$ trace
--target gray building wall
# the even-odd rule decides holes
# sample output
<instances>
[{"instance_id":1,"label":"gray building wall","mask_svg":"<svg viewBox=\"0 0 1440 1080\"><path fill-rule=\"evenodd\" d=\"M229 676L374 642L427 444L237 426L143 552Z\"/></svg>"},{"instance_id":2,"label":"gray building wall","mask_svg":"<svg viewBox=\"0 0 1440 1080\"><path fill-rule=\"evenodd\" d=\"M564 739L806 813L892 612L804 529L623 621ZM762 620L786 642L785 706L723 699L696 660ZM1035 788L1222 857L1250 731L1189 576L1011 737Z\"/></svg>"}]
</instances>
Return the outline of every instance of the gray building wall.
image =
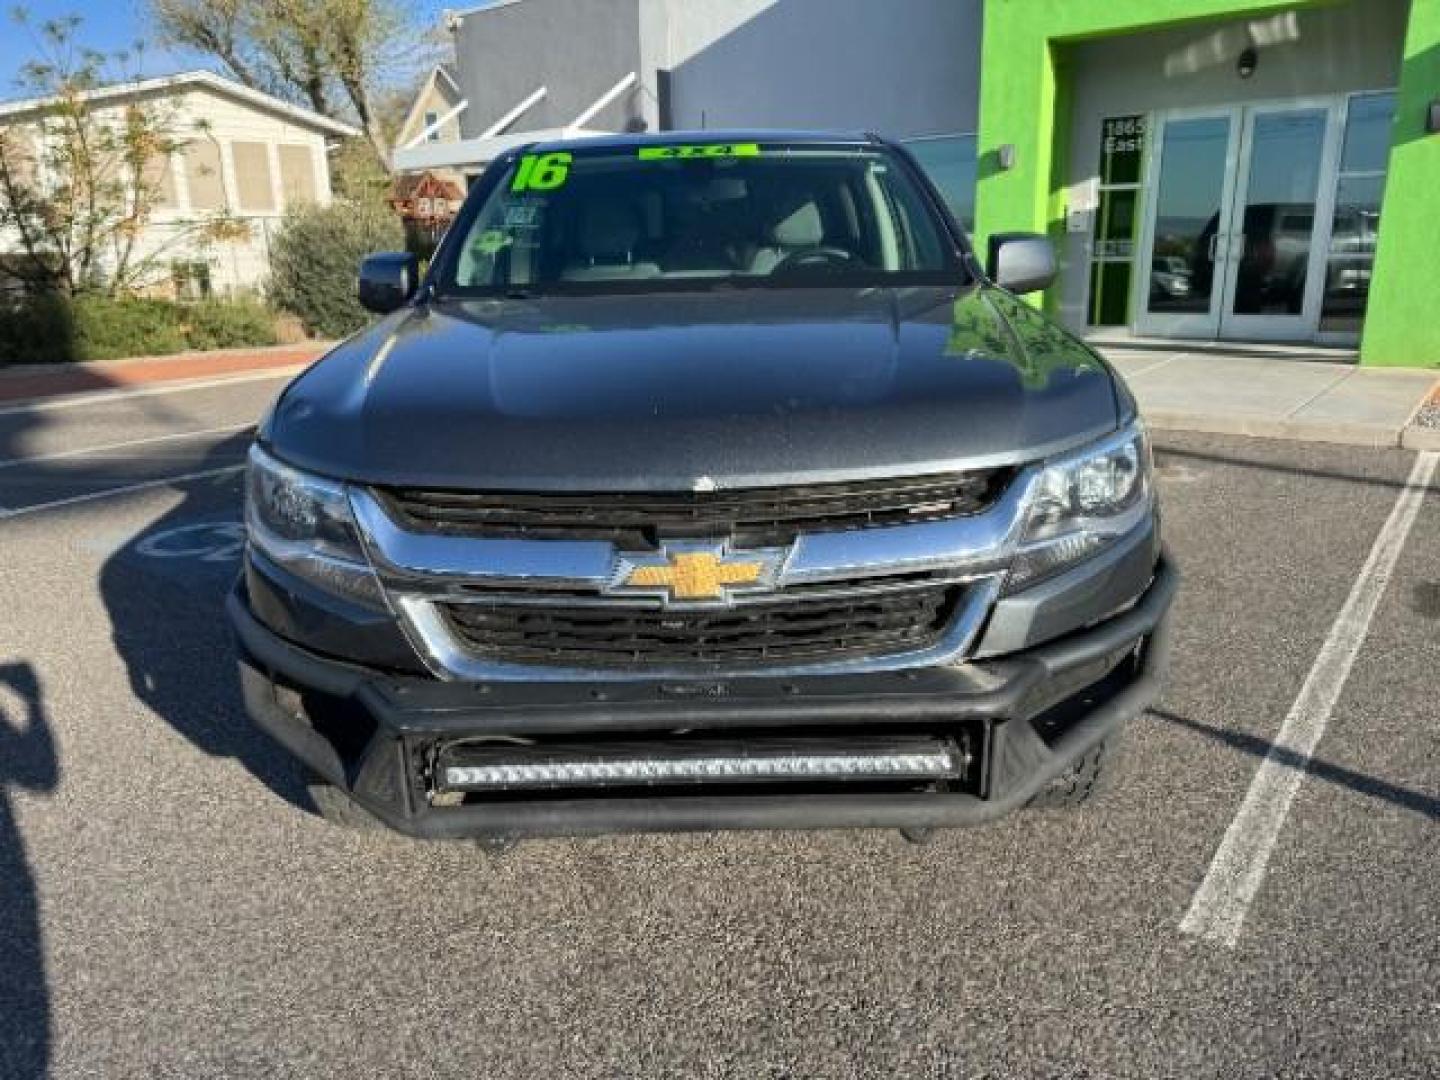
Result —
<instances>
[{"instance_id":1,"label":"gray building wall","mask_svg":"<svg viewBox=\"0 0 1440 1080\"><path fill-rule=\"evenodd\" d=\"M463 137L473 138L543 84L550 94L518 122L519 129L540 129L565 125L628 72L636 71L641 85L602 112L588 126L621 131L631 118L641 117L653 131L659 124L657 69L672 71L672 114L674 127L815 127L874 130L894 136L975 131L978 106L981 0L502 0L491 6L462 14L454 34L458 79L469 105L462 117Z\"/></svg>"},{"instance_id":2,"label":"gray building wall","mask_svg":"<svg viewBox=\"0 0 1440 1080\"><path fill-rule=\"evenodd\" d=\"M641 0L648 4L649 40L666 42L652 53L654 65L673 70L673 116L676 127L803 127L874 130L894 137L975 131L978 112L978 76L981 38L981 0Z\"/></svg>"},{"instance_id":3,"label":"gray building wall","mask_svg":"<svg viewBox=\"0 0 1440 1080\"><path fill-rule=\"evenodd\" d=\"M1262 102L1390 88L1397 86L1408 7L1406 0L1351 0L1340 5L1228 23L1203 24L1087 43L1074 47L1065 59L1074 73L1069 168L1071 207L1083 203L1082 190L1098 176L1103 118L1167 109ZM1070 234L1062 248L1061 313L1066 324L1078 329L1085 325L1091 236ZM1258 50L1258 66L1250 79L1240 79L1235 66L1241 52L1252 43Z\"/></svg>"},{"instance_id":4,"label":"gray building wall","mask_svg":"<svg viewBox=\"0 0 1440 1080\"><path fill-rule=\"evenodd\" d=\"M641 70L639 0L502 0L488 7L462 14L454 34L457 77L469 106L462 115L462 136L473 139L540 87L547 86L549 95L518 120L517 129L546 129L567 124L629 72ZM623 130L630 117L642 114L643 92L637 88L610 105L587 125L602 130Z\"/></svg>"}]
</instances>

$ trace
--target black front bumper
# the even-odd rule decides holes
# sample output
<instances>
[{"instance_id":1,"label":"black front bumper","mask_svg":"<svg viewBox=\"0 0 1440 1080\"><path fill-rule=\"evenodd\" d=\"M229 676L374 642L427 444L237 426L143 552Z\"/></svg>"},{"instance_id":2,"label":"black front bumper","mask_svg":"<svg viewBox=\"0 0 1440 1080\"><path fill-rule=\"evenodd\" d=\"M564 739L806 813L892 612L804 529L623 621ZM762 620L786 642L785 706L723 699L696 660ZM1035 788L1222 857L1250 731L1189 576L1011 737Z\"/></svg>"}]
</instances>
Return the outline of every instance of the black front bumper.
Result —
<instances>
[{"instance_id":1,"label":"black front bumper","mask_svg":"<svg viewBox=\"0 0 1440 1080\"><path fill-rule=\"evenodd\" d=\"M1150 588L1130 610L1088 629L1014 656L953 667L850 676L639 683L464 684L385 674L316 656L275 635L253 617L242 584L230 597L228 608L241 646L240 668L246 704L254 721L309 766L395 830L419 837L528 836L720 829L955 826L985 823L1020 807L1088 750L1155 701L1168 654L1167 616L1179 579L1172 566L1162 558ZM667 738L679 730L694 738L851 733L880 738L917 732L962 734L975 751L973 776L958 790L832 790L777 793L665 790L652 795L579 790L555 795L510 796L458 805L433 805L427 770L438 749L462 739ZM318 699L328 706L318 711L306 703Z\"/></svg>"}]
</instances>

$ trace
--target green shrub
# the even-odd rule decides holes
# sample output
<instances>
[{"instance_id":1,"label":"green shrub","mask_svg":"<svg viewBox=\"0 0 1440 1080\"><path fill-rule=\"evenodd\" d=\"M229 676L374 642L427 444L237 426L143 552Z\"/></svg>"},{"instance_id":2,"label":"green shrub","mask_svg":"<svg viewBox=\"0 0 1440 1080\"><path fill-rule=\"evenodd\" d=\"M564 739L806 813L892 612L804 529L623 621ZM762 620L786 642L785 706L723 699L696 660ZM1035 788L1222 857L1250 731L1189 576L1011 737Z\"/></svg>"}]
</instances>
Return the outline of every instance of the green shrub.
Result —
<instances>
[{"instance_id":1,"label":"green shrub","mask_svg":"<svg viewBox=\"0 0 1440 1080\"><path fill-rule=\"evenodd\" d=\"M187 347L177 307L165 301L92 297L67 298L57 295L26 299L0 313L0 362L33 363L104 360L133 356L157 355L182 351Z\"/></svg>"},{"instance_id":2,"label":"green shrub","mask_svg":"<svg viewBox=\"0 0 1440 1080\"><path fill-rule=\"evenodd\" d=\"M84 360L103 360L174 353L187 348L180 312L174 304L166 301L129 298L80 297L71 302L75 341Z\"/></svg>"},{"instance_id":3,"label":"green shrub","mask_svg":"<svg viewBox=\"0 0 1440 1080\"><path fill-rule=\"evenodd\" d=\"M85 296L73 298L53 295L0 304L0 363L49 363L102 360L177 353L182 351L271 345L277 342L275 316L254 300L212 300L191 304L179 304L163 300Z\"/></svg>"},{"instance_id":4,"label":"green shrub","mask_svg":"<svg viewBox=\"0 0 1440 1080\"><path fill-rule=\"evenodd\" d=\"M252 299L218 300L213 299L184 305L181 309L189 348L195 350L224 349L275 345L278 341L275 315L266 306Z\"/></svg>"},{"instance_id":5,"label":"green shrub","mask_svg":"<svg viewBox=\"0 0 1440 1080\"><path fill-rule=\"evenodd\" d=\"M44 297L12 305L7 303L0 312L0 363L35 363L60 362L78 359L74 321L69 303L59 297Z\"/></svg>"},{"instance_id":6,"label":"green shrub","mask_svg":"<svg viewBox=\"0 0 1440 1080\"><path fill-rule=\"evenodd\" d=\"M388 207L364 203L338 201L327 207L306 205L288 211L281 228L272 241L270 295L275 305L298 316L311 334L323 337L345 337L366 325L370 317L356 300L357 273L361 260L372 252L404 249L405 239L402 224Z\"/></svg>"}]
</instances>

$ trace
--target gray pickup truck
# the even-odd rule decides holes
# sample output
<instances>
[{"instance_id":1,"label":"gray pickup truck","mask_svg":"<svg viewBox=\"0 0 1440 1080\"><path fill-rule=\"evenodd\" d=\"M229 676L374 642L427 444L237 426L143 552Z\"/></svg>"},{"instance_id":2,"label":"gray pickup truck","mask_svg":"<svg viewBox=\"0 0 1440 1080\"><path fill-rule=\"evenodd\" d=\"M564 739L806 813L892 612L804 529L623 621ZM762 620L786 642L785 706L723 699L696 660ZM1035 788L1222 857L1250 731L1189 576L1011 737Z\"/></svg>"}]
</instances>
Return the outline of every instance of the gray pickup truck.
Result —
<instances>
[{"instance_id":1,"label":"gray pickup truck","mask_svg":"<svg viewBox=\"0 0 1440 1080\"><path fill-rule=\"evenodd\" d=\"M360 269L360 300L383 317L296 378L261 424L249 461L246 566L230 600L248 712L304 764L319 808L337 823L386 825L415 836L503 843L530 836L655 830L890 826L916 839L932 828L980 823L1025 806L1083 801L1110 770L1123 727L1157 696L1176 575L1162 551L1150 446L1131 394L1102 359L1020 299L1054 279L1054 255L1043 237L994 236L983 267L927 179L904 150L867 135L700 132L526 145L496 160L479 179L423 278L412 255L373 255Z\"/></svg>"}]
</instances>

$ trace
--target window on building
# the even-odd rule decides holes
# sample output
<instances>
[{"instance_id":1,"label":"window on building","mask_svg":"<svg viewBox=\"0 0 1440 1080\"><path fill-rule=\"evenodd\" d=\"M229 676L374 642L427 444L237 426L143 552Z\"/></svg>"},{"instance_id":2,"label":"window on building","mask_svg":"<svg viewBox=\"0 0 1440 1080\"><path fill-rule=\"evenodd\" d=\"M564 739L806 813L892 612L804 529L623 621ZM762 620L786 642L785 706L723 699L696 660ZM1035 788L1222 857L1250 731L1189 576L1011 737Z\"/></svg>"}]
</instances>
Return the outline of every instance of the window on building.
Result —
<instances>
[{"instance_id":1,"label":"window on building","mask_svg":"<svg viewBox=\"0 0 1440 1080\"><path fill-rule=\"evenodd\" d=\"M1115 326L1128 324L1129 302L1132 289L1147 133L1147 118L1141 114L1107 118L1103 121L1096 204L1093 226L1087 322L1091 326Z\"/></svg>"},{"instance_id":2,"label":"window on building","mask_svg":"<svg viewBox=\"0 0 1440 1080\"><path fill-rule=\"evenodd\" d=\"M177 300L201 300L211 297L213 290L210 265L202 261L177 261L172 264L172 280Z\"/></svg>"},{"instance_id":3,"label":"window on building","mask_svg":"<svg viewBox=\"0 0 1440 1080\"><path fill-rule=\"evenodd\" d=\"M0 130L0 152L3 152L11 170L13 181L22 188L33 188L38 186L38 166L36 141L29 132L16 128Z\"/></svg>"},{"instance_id":4,"label":"window on building","mask_svg":"<svg viewBox=\"0 0 1440 1080\"><path fill-rule=\"evenodd\" d=\"M1349 99L1344 139L1337 185L1320 328L1323 333L1360 333L1371 283L1396 103L1394 92L1355 95Z\"/></svg>"},{"instance_id":5,"label":"window on building","mask_svg":"<svg viewBox=\"0 0 1440 1080\"><path fill-rule=\"evenodd\" d=\"M316 197L314 158L311 147L299 145L280 145L278 151L282 188L286 207L302 203L315 203Z\"/></svg>"},{"instance_id":6,"label":"window on building","mask_svg":"<svg viewBox=\"0 0 1440 1080\"><path fill-rule=\"evenodd\" d=\"M177 205L172 160L170 155L157 153L148 157L142 176L142 183L146 191L152 193L152 206L156 209L167 210L174 209Z\"/></svg>"},{"instance_id":7,"label":"window on building","mask_svg":"<svg viewBox=\"0 0 1440 1080\"><path fill-rule=\"evenodd\" d=\"M265 143L253 142L233 142L231 148L240 210L246 212L272 212L276 210L269 155L269 148Z\"/></svg>"},{"instance_id":8,"label":"window on building","mask_svg":"<svg viewBox=\"0 0 1440 1080\"><path fill-rule=\"evenodd\" d=\"M921 165L947 204L952 214L968 234L973 230L977 173L977 145L976 136L969 134L917 138L904 142L907 148Z\"/></svg>"},{"instance_id":9,"label":"window on building","mask_svg":"<svg viewBox=\"0 0 1440 1080\"><path fill-rule=\"evenodd\" d=\"M200 138L186 145L183 156L190 207L197 211L216 211L226 209L226 202L219 145L207 138Z\"/></svg>"},{"instance_id":10,"label":"window on building","mask_svg":"<svg viewBox=\"0 0 1440 1080\"><path fill-rule=\"evenodd\" d=\"M425 113L423 126L422 130L429 129L439 121L439 112L430 111ZM431 142L438 142L440 138L440 133L438 129L436 130L431 130L427 138Z\"/></svg>"}]
</instances>

